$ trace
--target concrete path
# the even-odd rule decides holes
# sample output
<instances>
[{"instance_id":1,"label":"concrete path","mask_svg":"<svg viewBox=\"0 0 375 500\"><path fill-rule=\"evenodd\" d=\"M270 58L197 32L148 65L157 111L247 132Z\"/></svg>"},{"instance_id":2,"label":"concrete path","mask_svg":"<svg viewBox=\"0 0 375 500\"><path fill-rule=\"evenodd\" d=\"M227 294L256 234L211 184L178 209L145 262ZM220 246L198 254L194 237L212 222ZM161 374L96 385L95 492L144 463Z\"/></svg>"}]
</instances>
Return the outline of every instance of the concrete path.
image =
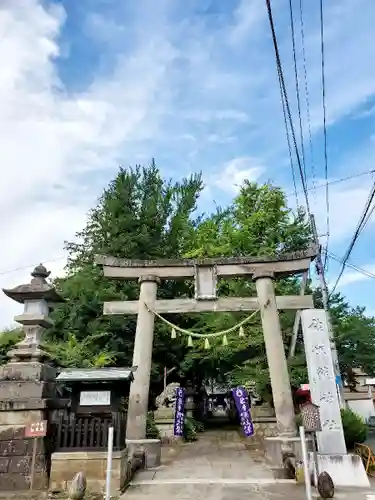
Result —
<instances>
[{"instance_id":1,"label":"concrete path","mask_svg":"<svg viewBox=\"0 0 375 500\"><path fill-rule=\"evenodd\" d=\"M262 451L251 445L252 441L244 439L235 431L211 431L203 433L197 442L183 445L173 448L164 448L163 466L155 470L144 471L138 474L134 479L126 493L122 496L122 500L149 500L153 499L170 500L241 500L245 498L249 500L279 500L287 498L291 500L305 500L304 488L296 485L294 481L274 479L271 471L264 459ZM353 495L350 491L338 492L335 498L345 500L367 500L366 495L372 491L357 491Z\"/></svg>"}]
</instances>

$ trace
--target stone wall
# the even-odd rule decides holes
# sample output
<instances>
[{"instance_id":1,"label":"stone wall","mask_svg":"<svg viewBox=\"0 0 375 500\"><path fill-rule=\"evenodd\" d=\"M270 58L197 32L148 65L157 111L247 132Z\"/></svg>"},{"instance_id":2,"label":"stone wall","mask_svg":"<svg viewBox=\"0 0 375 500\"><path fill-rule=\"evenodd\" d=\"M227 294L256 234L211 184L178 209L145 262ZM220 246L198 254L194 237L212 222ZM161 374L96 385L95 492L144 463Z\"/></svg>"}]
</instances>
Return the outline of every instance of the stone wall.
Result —
<instances>
[{"instance_id":1,"label":"stone wall","mask_svg":"<svg viewBox=\"0 0 375 500\"><path fill-rule=\"evenodd\" d=\"M68 490L71 481L77 472L83 472L87 480L87 490L99 493L105 490L107 459L107 451L74 452L57 452L52 454L52 458L50 482L50 489L54 491L64 491ZM128 461L128 455L126 450L113 453L111 484L111 496L117 496L125 487L130 478L131 472L131 465Z\"/></svg>"},{"instance_id":2,"label":"stone wall","mask_svg":"<svg viewBox=\"0 0 375 500\"><path fill-rule=\"evenodd\" d=\"M25 427L31 422L47 420L50 411L48 407L55 393L54 389L55 385L54 378L56 371L53 367L37 362L14 362L0 367L0 490L28 490L30 486L33 445L34 439L25 439ZM48 488L51 443L49 437L37 438L37 446L33 489L40 490Z\"/></svg>"},{"instance_id":3,"label":"stone wall","mask_svg":"<svg viewBox=\"0 0 375 500\"><path fill-rule=\"evenodd\" d=\"M0 491L28 490L30 488L31 470L33 447L33 439L24 438L26 422L31 421L44 420L43 412L38 410L30 411L24 411L14 411L0 412ZM34 481L34 489L41 490L48 488L49 455L46 446L46 439L42 438L38 438L37 442Z\"/></svg>"}]
</instances>

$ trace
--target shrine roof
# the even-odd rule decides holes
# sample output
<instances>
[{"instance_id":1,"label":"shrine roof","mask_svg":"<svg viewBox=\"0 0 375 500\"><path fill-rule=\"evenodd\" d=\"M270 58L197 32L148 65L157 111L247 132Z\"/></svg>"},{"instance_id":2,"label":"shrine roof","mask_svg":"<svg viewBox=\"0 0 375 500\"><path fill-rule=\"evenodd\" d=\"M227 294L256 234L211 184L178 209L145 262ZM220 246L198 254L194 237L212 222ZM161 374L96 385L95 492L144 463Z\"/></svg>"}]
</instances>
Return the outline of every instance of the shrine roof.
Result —
<instances>
[{"instance_id":1,"label":"shrine roof","mask_svg":"<svg viewBox=\"0 0 375 500\"><path fill-rule=\"evenodd\" d=\"M101 381L105 382L110 381L124 380L133 381L133 373L136 369L135 367L129 368L119 367L121 368L100 368L78 369L63 369L56 378L57 382L92 382Z\"/></svg>"}]
</instances>

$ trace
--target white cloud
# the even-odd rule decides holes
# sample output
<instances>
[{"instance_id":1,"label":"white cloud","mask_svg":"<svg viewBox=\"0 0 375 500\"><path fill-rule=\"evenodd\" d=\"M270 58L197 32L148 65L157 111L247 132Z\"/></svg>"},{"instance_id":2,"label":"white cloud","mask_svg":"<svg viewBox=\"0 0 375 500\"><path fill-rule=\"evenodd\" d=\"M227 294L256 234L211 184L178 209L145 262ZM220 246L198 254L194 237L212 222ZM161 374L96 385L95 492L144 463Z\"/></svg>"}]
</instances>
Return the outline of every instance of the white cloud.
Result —
<instances>
[{"instance_id":1,"label":"white cloud","mask_svg":"<svg viewBox=\"0 0 375 500\"><path fill-rule=\"evenodd\" d=\"M244 179L257 180L262 174L269 165L278 163L285 151L284 134L276 76L265 6L262 0L240 1L233 18L209 30L207 19L188 14L178 22L172 22L179 2L160 0L156 9L146 9L147 1L128 2L126 8L138 10L131 27L125 26L129 20L114 0L113 18L88 12L97 2L88 2L85 43L90 44L92 36L100 50L107 50L105 72L100 62L91 83L78 92L71 92L60 79L56 63L59 55L69 56L68 43L60 39L66 14L61 6L46 7L47 3L36 0L3 0L0 9L0 144L2 171L0 187L0 229L3 236L0 254L0 286L14 286L28 280L31 269L1 275L5 271L61 256L64 239L70 239L83 223L84 215L113 174L118 160L131 163L162 153L176 169L199 170L202 164L211 166L204 174L211 187L234 194ZM372 61L375 56L375 45L371 43L375 4L369 0L360 9L350 0L333 0L326 9L327 105L330 122L338 120L375 93L375 76ZM331 188L331 224L333 240L340 241L355 226L369 187L362 183ZM317 130L321 124L321 99L318 25L306 15L306 36L313 121ZM278 33L285 52L290 55L290 31L280 29L279 21L285 13L282 5L275 7ZM14 310L10 300L2 297L0 301L0 325L11 322ZM317 204L317 217L323 232L325 205L321 189ZM288 82L292 77L292 66L285 61L284 68ZM55 271L60 272L63 260L56 263ZM215 164L222 165L220 171L213 173ZM222 166L223 158L232 158L230 162ZM373 151L366 161L372 163Z\"/></svg>"},{"instance_id":2,"label":"white cloud","mask_svg":"<svg viewBox=\"0 0 375 500\"><path fill-rule=\"evenodd\" d=\"M58 37L65 19L63 8L45 8L36 0L26 0L22 2L7 2L0 7L0 58L2 65L0 76L0 145L2 168L0 191L0 228L3 238L0 253L0 287L12 287L28 280L31 268L12 273L6 272L63 255L63 241L73 238L75 231L82 227L86 211L99 194L91 189L92 174L103 169L104 178L108 178L120 153L129 143L152 136L164 101L168 98L168 90L163 94L164 70L173 56L170 46L162 40L151 40L126 60L119 58L112 73L105 78L100 75L84 93L73 95L67 93L56 71L55 59L59 54ZM17 307L2 295L0 302L0 325L9 323Z\"/></svg>"},{"instance_id":3,"label":"white cloud","mask_svg":"<svg viewBox=\"0 0 375 500\"><path fill-rule=\"evenodd\" d=\"M375 59L375 46L371 41L372 20L375 14L375 4L370 0L364 0L360 7L350 0L333 0L324 5L325 31L325 65L327 120L329 125L349 115L375 93L374 68L367 62ZM306 33L306 51L308 67L308 81L312 106L311 114L313 129L321 128L323 123L320 40L318 8L310 16L305 13ZM302 61L300 61L302 74ZM313 3L308 7L313 8ZM298 51L297 56L301 55Z\"/></svg>"},{"instance_id":4,"label":"white cloud","mask_svg":"<svg viewBox=\"0 0 375 500\"><path fill-rule=\"evenodd\" d=\"M364 208L369 192L369 184L362 183L354 187L350 186L335 187L331 187L329 193L329 214L330 242L337 243L343 240L349 235L353 234ZM311 210L315 213L319 235L326 235L327 231L326 224L326 213L327 213L325 193L325 189L319 189ZM370 219L369 224L373 224L374 220Z\"/></svg>"},{"instance_id":5,"label":"white cloud","mask_svg":"<svg viewBox=\"0 0 375 500\"><path fill-rule=\"evenodd\" d=\"M226 163L220 171L214 174L208 182L208 186L214 186L219 188L223 191L226 191L232 193L237 193L245 180L251 181L256 181L261 176L265 169L261 162L255 158L247 157L239 157L233 159Z\"/></svg>"},{"instance_id":6,"label":"white cloud","mask_svg":"<svg viewBox=\"0 0 375 500\"><path fill-rule=\"evenodd\" d=\"M229 42L236 45L244 41L248 36L250 31L258 30L261 22L266 16L266 9L263 0L240 0L239 4L234 14L235 22L233 28L230 33Z\"/></svg>"},{"instance_id":7,"label":"white cloud","mask_svg":"<svg viewBox=\"0 0 375 500\"><path fill-rule=\"evenodd\" d=\"M354 271L349 270L347 267L339 283L338 288L347 286L351 284L370 279L374 279L366 275L362 272ZM370 274L375 274L375 264L367 264L360 266Z\"/></svg>"}]
</instances>

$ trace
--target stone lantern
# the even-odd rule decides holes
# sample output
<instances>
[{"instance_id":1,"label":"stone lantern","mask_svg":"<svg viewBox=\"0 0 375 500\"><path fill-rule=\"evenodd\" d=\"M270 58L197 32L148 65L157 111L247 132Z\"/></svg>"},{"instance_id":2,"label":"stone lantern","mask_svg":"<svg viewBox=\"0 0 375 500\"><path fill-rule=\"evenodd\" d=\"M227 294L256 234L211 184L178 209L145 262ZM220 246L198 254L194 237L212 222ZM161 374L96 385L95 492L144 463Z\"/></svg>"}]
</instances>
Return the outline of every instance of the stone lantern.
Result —
<instances>
[{"instance_id":1,"label":"stone lantern","mask_svg":"<svg viewBox=\"0 0 375 500\"><path fill-rule=\"evenodd\" d=\"M56 368L48 363L48 353L44 351L42 341L42 331L53 324L48 312L53 304L64 301L46 280L50 274L42 264L33 269L31 282L11 289L3 289L4 293L10 298L24 305L23 313L13 318L23 326L24 338L8 352L9 362L0 368L0 454L6 457L8 465L5 469L0 468L0 490L29 490L32 458L32 441L25 438L25 426L32 422L51 421L51 413L58 404L56 397ZM37 450L34 489L44 489L48 484L48 468L50 449L50 437L42 437ZM51 428L47 425L47 431Z\"/></svg>"},{"instance_id":2,"label":"stone lantern","mask_svg":"<svg viewBox=\"0 0 375 500\"><path fill-rule=\"evenodd\" d=\"M8 354L11 362L41 361L47 358L48 354L42 350L42 333L44 329L50 327L53 323L49 316L50 308L53 304L64 301L53 288L45 281L51 273L41 264L34 269L31 274L32 278L30 283L18 286L12 289L3 289L3 292L10 298L24 305L24 312L13 319L23 325L23 329L25 336Z\"/></svg>"}]
</instances>

